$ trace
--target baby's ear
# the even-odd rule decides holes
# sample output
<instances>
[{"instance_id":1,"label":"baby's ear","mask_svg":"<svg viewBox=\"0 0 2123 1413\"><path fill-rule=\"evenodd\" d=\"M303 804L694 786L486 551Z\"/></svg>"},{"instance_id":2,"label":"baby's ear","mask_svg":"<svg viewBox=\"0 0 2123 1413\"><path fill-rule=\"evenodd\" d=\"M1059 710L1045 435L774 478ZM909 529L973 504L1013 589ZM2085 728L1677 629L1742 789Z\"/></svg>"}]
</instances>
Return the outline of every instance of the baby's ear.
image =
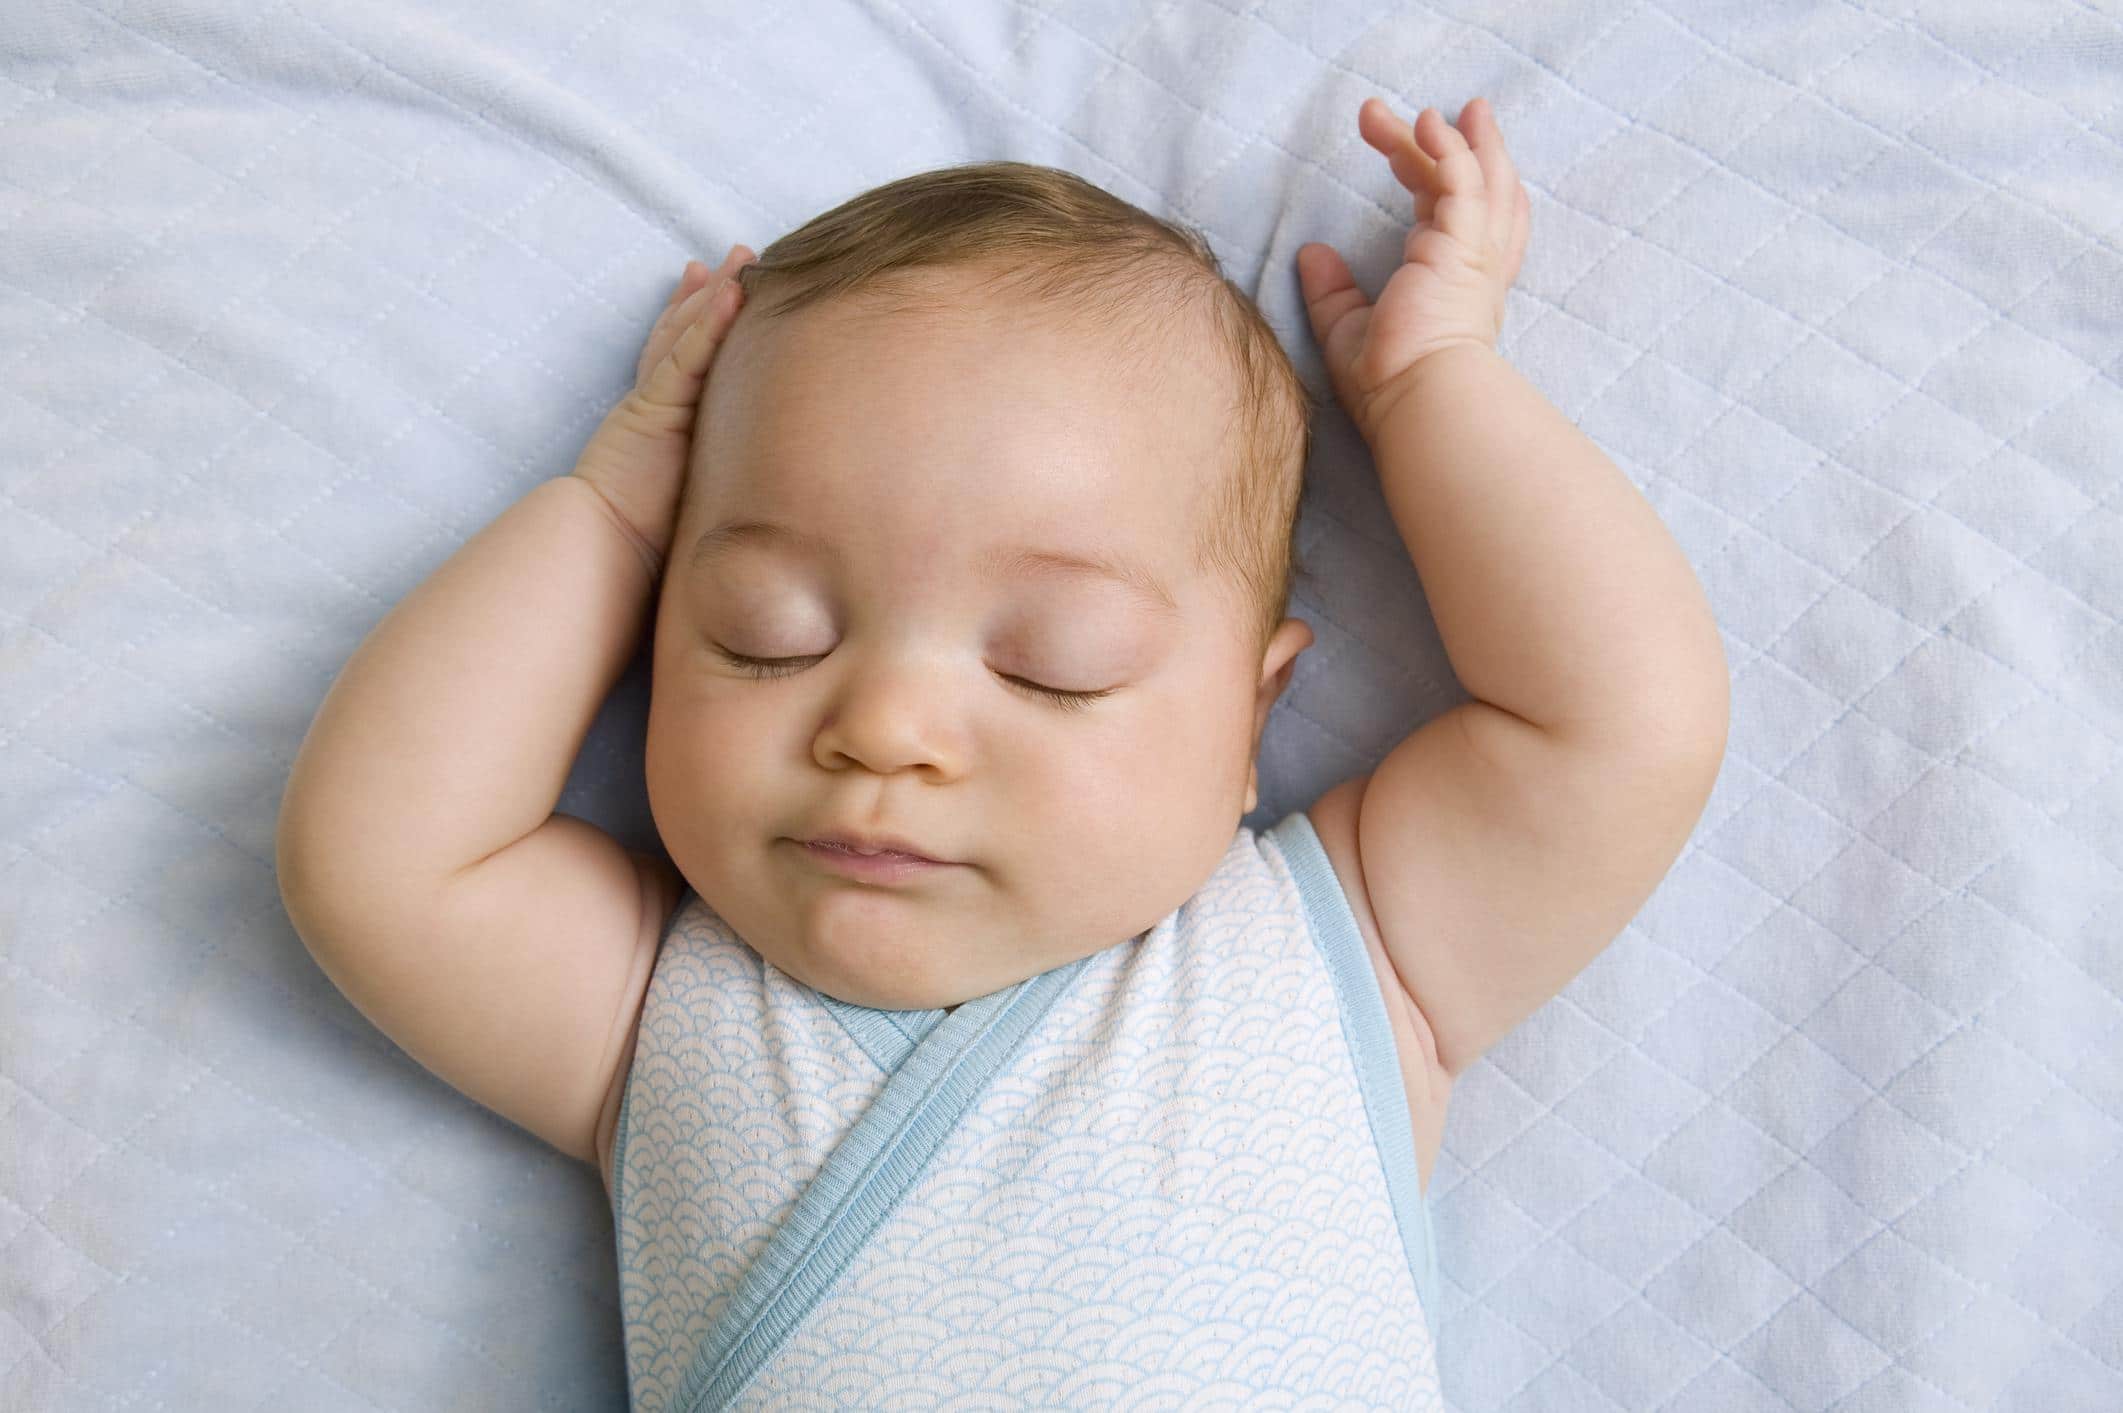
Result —
<instances>
[{"instance_id":1,"label":"baby's ear","mask_svg":"<svg viewBox=\"0 0 2123 1413\"><path fill-rule=\"evenodd\" d=\"M1289 617L1284 619L1270 639L1263 660L1264 679L1261 687L1268 702L1279 696L1291 680L1298 656L1315 641L1315 636L1307 623L1300 619Z\"/></svg>"}]
</instances>

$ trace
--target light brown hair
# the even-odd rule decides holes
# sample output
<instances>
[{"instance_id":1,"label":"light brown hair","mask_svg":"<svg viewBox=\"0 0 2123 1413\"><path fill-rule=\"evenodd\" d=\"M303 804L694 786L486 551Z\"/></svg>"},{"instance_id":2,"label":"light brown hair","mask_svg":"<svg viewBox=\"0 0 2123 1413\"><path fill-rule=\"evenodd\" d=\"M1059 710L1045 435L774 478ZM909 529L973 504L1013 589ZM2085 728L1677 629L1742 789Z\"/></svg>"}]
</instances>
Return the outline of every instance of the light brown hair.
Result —
<instances>
[{"instance_id":1,"label":"light brown hair","mask_svg":"<svg viewBox=\"0 0 2123 1413\"><path fill-rule=\"evenodd\" d=\"M1197 230L1160 219L1066 170L1015 161L989 161L923 171L867 190L772 242L738 273L747 314L770 319L855 291L908 294L907 310L924 306L894 273L924 268L959 267L993 272L981 288L1051 303L1113 335L1117 352L1141 365L1180 355L1174 330L1207 326L1233 374L1235 459L1213 494L1193 548L1195 571L1220 577L1246 612L1259 655L1285 614L1297 576L1306 572L1296 545L1298 512L1317 401L1306 388L1277 337L1249 295L1223 276L1218 259Z\"/></svg>"}]
</instances>

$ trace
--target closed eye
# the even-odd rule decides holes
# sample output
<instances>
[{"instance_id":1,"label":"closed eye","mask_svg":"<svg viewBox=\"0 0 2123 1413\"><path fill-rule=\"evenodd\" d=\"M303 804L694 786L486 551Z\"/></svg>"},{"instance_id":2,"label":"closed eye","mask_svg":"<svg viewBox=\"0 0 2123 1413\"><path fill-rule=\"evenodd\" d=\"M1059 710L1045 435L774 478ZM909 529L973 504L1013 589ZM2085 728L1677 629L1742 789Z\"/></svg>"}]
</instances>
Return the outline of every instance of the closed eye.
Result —
<instances>
[{"instance_id":1,"label":"closed eye","mask_svg":"<svg viewBox=\"0 0 2123 1413\"><path fill-rule=\"evenodd\" d=\"M818 660L818 656L781 659L760 659L732 653L716 645L716 653L748 675L761 678L783 677L801 671L803 667L788 664L806 664ZM1056 689L1005 674L998 674L1007 682L1045 698L1066 710L1082 711L1089 703L1111 695L1115 688L1087 692Z\"/></svg>"}]
</instances>

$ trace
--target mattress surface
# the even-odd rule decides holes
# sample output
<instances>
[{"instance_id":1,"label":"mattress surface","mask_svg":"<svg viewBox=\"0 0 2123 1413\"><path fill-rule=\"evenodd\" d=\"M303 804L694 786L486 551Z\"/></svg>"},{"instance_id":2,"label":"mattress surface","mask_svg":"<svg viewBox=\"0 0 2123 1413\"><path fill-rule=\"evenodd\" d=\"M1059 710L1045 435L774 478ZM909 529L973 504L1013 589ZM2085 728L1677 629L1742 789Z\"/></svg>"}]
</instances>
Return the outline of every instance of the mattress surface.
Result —
<instances>
[{"instance_id":1,"label":"mattress surface","mask_svg":"<svg viewBox=\"0 0 2123 1413\"><path fill-rule=\"evenodd\" d=\"M1459 1080L1432 1189L1442 1280L1439 1371L1458 1410L2123 1408L2123 151L2123 25L2106 2L1440 4L831 0L799 6L17 0L0 30L0 1401L0 1408L620 1409L625 1396L610 1218L597 1174L455 1094L374 1030L311 961L279 903L272 832L292 757L331 679L388 607L537 481L564 472L616 397L684 261L766 243L854 193L910 171L1002 156L1066 167L1204 235L1324 396L1293 263L1304 242L1333 243L1373 293L1398 260L1412 205L1355 125L1372 93L1403 115L1491 98L1532 201L1532 236L1499 347L1638 484L1690 557L1720 622L1735 690L1729 754L1707 811L1670 876L1597 962ZM1320 421L1304 509L1297 613L1317 634L1266 728L1257 830L1376 762L1414 726L1463 699L1355 431L1337 409ZM560 806L654 849L641 771L647 661L638 658L596 722Z\"/></svg>"}]
</instances>

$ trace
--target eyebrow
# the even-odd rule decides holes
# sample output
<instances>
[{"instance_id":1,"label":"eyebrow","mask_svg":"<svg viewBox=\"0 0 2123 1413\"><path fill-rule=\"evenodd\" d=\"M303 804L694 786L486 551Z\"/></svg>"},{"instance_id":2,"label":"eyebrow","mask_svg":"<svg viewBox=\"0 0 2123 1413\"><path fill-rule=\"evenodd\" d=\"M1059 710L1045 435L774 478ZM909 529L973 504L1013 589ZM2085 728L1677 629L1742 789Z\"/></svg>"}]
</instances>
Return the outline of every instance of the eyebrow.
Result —
<instances>
[{"instance_id":1,"label":"eyebrow","mask_svg":"<svg viewBox=\"0 0 2123 1413\"><path fill-rule=\"evenodd\" d=\"M1030 546L1009 546L984 552L976 566L983 578L1014 577L1043 573L1102 578L1118 583L1145 606L1164 616L1181 617L1178 602L1160 579L1146 567L1124 558L1097 552L1084 553ZM689 570L697 570L740 547L781 547L821 554L830 548L822 538L777 522L749 519L730 521L707 530L695 543L686 560Z\"/></svg>"}]
</instances>

